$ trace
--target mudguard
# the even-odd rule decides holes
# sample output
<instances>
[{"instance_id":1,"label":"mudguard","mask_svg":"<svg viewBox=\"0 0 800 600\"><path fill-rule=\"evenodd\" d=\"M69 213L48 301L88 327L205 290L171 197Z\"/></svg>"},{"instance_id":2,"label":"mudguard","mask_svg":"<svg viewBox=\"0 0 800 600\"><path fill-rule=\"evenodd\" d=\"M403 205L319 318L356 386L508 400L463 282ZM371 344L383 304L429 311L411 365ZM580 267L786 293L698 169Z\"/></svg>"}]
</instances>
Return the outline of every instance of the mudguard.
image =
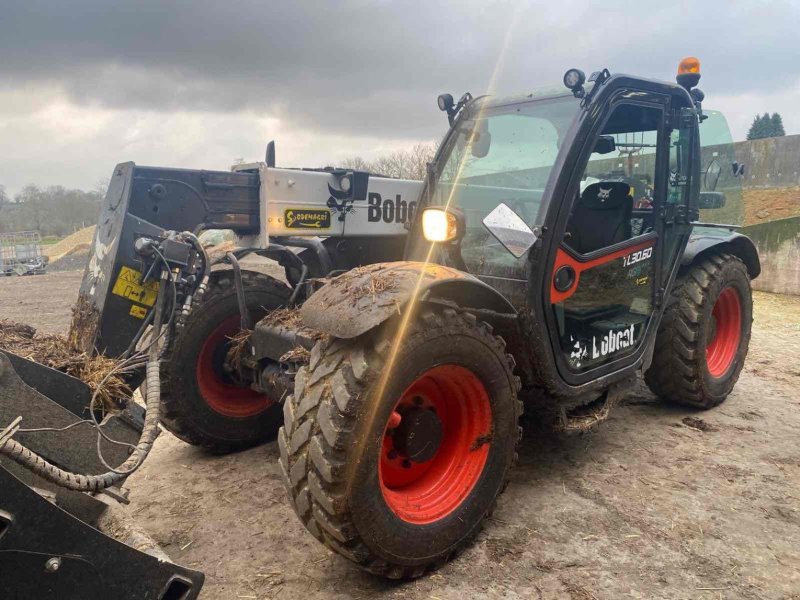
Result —
<instances>
[{"instance_id":1,"label":"mudguard","mask_svg":"<svg viewBox=\"0 0 800 600\"><path fill-rule=\"evenodd\" d=\"M755 279L761 273L760 261L757 250L753 242L745 235L728 230L708 227L697 227L692 233L681 260L681 266L689 266L698 258L713 248L725 251L739 257L745 264L751 279Z\"/></svg>"},{"instance_id":2,"label":"mudguard","mask_svg":"<svg viewBox=\"0 0 800 600\"><path fill-rule=\"evenodd\" d=\"M508 300L488 285L470 274L437 264L418 262L401 261L386 263L378 263L354 269L333 279L308 299L301 309L300 314L306 326L338 338L354 338L376 327L394 315L399 315L414 296L423 301L439 298L455 302L461 306L477 309L488 309L499 313L516 314L515 310Z\"/></svg>"}]
</instances>

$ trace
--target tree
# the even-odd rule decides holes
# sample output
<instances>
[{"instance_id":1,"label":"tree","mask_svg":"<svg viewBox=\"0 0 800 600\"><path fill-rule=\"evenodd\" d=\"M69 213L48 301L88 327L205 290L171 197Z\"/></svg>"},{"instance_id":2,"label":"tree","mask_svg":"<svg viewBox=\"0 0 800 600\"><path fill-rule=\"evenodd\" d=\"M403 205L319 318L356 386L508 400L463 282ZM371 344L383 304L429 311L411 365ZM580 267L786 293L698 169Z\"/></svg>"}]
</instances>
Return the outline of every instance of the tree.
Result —
<instances>
[{"instance_id":1,"label":"tree","mask_svg":"<svg viewBox=\"0 0 800 600\"><path fill-rule=\"evenodd\" d=\"M782 118L779 113L776 112L771 116L772 134L773 137L786 136L782 120Z\"/></svg>"},{"instance_id":2,"label":"tree","mask_svg":"<svg viewBox=\"0 0 800 600\"><path fill-rule=\"evenodd\" d=\"M428 144L420 143L407 150L399 150L376 158L370 161L366 160L359 156L349 157L337 162L337 166L350 169L366 171L377 174L404 179L422 180L425 176L428 162L432 161L436 151L436 145L432 143Z\"/></svg>"},{"instance_id":3,"label":"tree","mask_svg":"<svg viewBox=\"0 0 800 600\"><path fill-rule=\"evenodd\" d=\"M751 140L771 137L784 136L785 132L781 117L778 113L774 113L771 117L767 112L762 115L756 115L747 135L747 139Z\"/></svg>"},{"instance_id":4,"label":"tree","mask_svg":"<svg viewBox=\"0 0 800 600\"><path fill-rule=\"evenodd\" d=\"M54 235L59 236L68 235L77 229L96 223L103 196L100 189L88 192L80 190L68 189L61 186L50 186L43 189L31 183L16 194L13 202L0 203L0 231L11 231L34 230L39 231L42 236Z\"/></svg>"},{"instance_id":5,"label":"tree","mask_svg":"<svg viewBox=\"0 0 800 600\"><path fill-rule=\"evenodd\" d=\"M28 225L25 229L30 229L42 232L49 217L47 204L45 196L42 190L37 185L29 184L15 196L15 202L21 206L22 212Z\"/></svg>"}]
</instances>

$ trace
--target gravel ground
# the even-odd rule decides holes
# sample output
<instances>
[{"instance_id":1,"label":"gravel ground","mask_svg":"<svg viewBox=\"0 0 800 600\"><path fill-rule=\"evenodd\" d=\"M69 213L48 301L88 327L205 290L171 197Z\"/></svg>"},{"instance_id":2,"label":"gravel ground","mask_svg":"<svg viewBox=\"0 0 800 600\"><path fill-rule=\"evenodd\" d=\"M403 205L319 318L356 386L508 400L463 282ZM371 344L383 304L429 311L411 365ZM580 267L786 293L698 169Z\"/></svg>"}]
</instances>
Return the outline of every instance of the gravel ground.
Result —
<instances>
[{"instance_id":1,"label":"gravel ground","mask_svg":"<svg viewBox=\"0 0 800 600\"><path fill-rule=\"evenodd\" d=\"M516 598L601 599L632 598L800 598L800 333L800 298L756 293L754 330L747 364L735 391L721 407L702 413L661 405L643 386L633 392L601 428L580 437L542 431L529 414L519 463L495 513L473 545L444 569L411 583L389 583L363 573L325 549L306 533L287 504L279 477L276 443L224 457L209 456L164 433L145 466L130 480L132 513L176 561L206 571L203 599L270 598ZM81 273L65 272L36 277L4 279L0 285L0 316L23 321L50 332L65 331Z\"/></svg>"}]
</instances>

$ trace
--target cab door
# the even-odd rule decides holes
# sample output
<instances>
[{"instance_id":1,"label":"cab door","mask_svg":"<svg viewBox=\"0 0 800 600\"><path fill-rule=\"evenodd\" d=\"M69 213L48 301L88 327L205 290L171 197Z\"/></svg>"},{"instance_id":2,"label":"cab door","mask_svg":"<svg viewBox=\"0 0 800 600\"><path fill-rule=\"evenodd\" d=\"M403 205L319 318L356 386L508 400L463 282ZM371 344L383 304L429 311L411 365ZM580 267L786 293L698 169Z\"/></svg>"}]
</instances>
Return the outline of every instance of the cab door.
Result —
<instances>
[{"instance_id":1,"label":"cab door","mask_svg":"<svg viewBox=\"0 0 800 600\"><path fill-rule=\"evenodd\" d=\"M580 184L561 210L569 211L563 230L555 232L557 243L550 284L544 292L553 323L552 336L559 371L569 383L581 383L633 364L642 354L657 305L661 286L662 224L660 213L668 195L669 137L666 121L670 97L657 94L638 94L636 101L626 99L612 100L605 116L589 138L582 165L576 174Z\"/></svg>"}]
</instances>

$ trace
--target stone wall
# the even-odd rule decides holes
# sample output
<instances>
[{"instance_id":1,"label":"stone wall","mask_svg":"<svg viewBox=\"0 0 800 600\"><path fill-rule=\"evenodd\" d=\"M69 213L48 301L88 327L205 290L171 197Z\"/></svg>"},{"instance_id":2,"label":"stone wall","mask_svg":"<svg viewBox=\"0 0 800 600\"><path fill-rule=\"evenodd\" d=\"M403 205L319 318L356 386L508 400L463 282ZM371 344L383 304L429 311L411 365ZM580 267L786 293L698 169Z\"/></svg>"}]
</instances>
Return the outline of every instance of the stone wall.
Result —
<instances>
[{"instance_id":1,"label":"stone wall","mask_svg":"<svg viewBox=\"0 0 800 600\"><path fill-rule=\"evenodd\" d=\"M768 222L743 228L739 231L752 239L758 249L762 269L762 273L753 283L754 289L776 293L800 295L800 215L794 217Z\"/></svg>"}]
</instances>

